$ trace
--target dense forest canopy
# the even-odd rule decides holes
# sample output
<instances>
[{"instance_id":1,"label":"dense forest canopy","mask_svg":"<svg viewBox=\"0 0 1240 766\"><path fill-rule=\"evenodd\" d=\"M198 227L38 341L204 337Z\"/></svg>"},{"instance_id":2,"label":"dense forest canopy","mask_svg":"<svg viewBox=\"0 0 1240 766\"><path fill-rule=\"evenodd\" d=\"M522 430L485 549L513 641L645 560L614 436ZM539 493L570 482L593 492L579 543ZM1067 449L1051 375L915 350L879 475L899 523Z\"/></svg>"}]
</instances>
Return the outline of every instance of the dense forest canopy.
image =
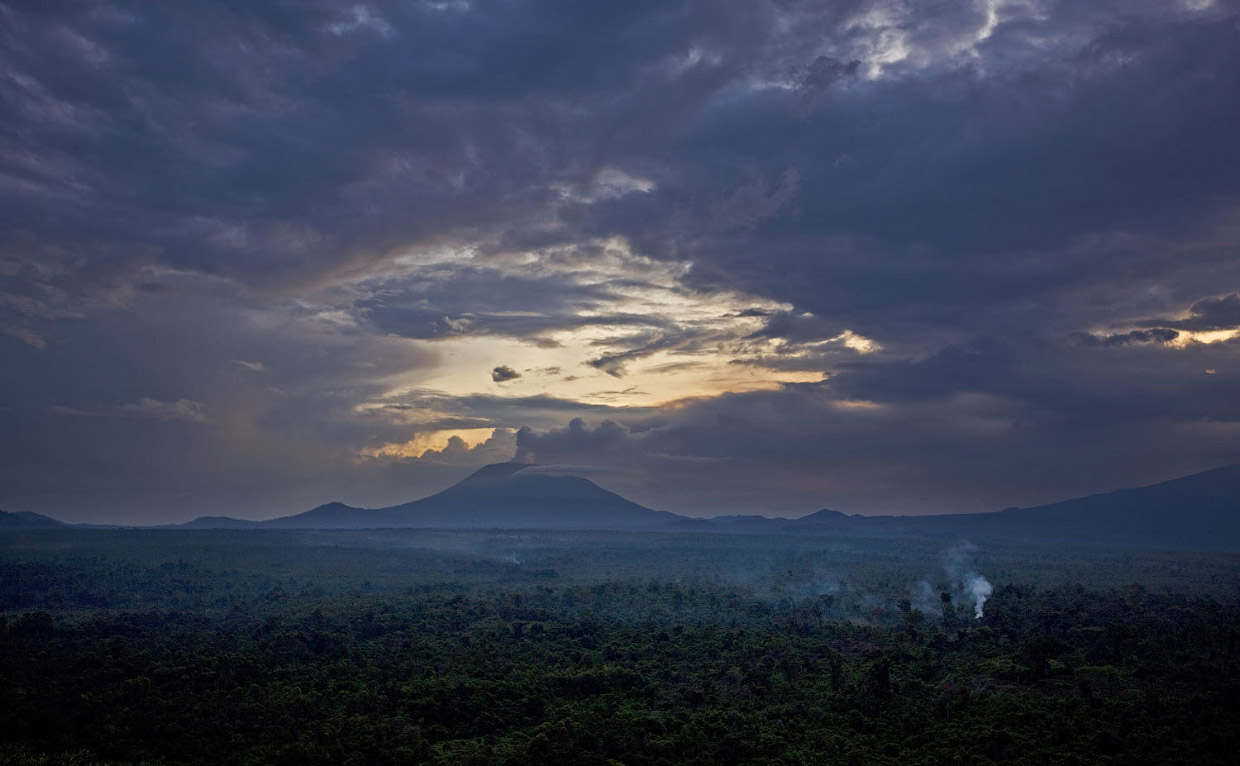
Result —
<instances>
[{"instance_id":1,"label":"dense forest canopy","mask_svg":"<svg viewBox=\"0 0 1240 766\"><path fill-rule=\"evenodd\" d=\"M411 763L1228 763L1240 741L1240 557L1138 550L765 537L607 533L182 531L30 531L0 538L0 761L22 764ZM974 574L993 588L978 619Z\"/></svg>"}]
</instances>

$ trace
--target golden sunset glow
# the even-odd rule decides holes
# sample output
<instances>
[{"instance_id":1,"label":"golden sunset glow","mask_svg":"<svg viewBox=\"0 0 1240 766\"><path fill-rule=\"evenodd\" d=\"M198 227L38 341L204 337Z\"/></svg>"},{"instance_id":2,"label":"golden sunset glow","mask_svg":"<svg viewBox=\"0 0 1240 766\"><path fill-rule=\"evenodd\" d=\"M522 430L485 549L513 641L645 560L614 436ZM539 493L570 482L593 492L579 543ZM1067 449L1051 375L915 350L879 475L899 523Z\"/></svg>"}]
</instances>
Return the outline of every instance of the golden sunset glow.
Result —
<instances>
[{"instance_id":1,"label":"golden sunset glow","mask_svg":"<svg viewBox=\"0 0 1240 766\"><path fill-rule=\"evenodd\" d=\"M596 297L563 313L498 309L442 318L446 333L430 341L405 341L436 354L442 364L390 376L386 395L358 406L359 411L382 409L385 403L427 393L439 396L547 397L609 407L658 407L685 400L714 397L722 394L776 389L785 384L822 381L821 355L825 353L870 354L882 349L878 343L847 328L826 339L796 341L763 332L770 317L792 311L792 305L734 291L697 292L685 289L683 279L692 266L682 262L662 262L634 254L626 240L611 238L592 243L593 249L584 259L576 249L548 255L516 252L484 258L473 252L434 255L426 251L401 256L400 264L410 272L402 278L432 278L470 261L507 274L572 279L573 284ZM414 455L436 446L416 439L408 444L367 449L363 454ZM513 336L494 329L519 323L544 329ZM399 418L432 420L435 413L404 413ZM812 314L788 315L803 323L817 321ZM629 184L628 191L646 191L641 185Z\"/></svg>"},{"instance_id":2,"label":"golden sunset glow","mask_svg":"<svg viewBox=\"0 0 1240 766\"><path fill-rule=\"evenodd\" d=\"M439 451L444 449L454 437L459 438L466 447L473 447L483 443L491 437L495 429L489 428L441 430L423 432L407 442L385 444L379 447L361 449L360 456L368 458L420 458L429 450Z\"/></svg>"},{"instance_id":3,"label":"golden sunset glow","mask_svg":"<svg viewBox=\"0 0 1240 766\"><path fill-rule=\"evenodd\" d=\"M1231 329L1195 332L1181 331L1178 336L1169 343L1172 347L1185 348L1194 344L1212 344L1225 342L1240 337L1240 328Z\"/></svg>"}]
</instances>

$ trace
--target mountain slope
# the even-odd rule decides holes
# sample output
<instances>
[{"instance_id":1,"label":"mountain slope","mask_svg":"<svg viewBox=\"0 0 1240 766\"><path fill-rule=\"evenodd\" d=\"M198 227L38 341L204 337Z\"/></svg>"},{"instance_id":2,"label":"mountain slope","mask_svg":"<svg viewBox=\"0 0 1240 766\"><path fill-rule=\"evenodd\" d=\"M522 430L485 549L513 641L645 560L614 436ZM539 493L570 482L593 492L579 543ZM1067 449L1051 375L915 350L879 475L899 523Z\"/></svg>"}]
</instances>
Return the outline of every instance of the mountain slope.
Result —
<instances>
[{"instance_id":1,"label":"mountain slope","mask_svg":"<svg viewBox=\"0 0 1240 766\"><path fill-rule=\"evenodd\" d=\"M48 529L66 527L64 523L43 515L27 511L13 512L0 511L0 530Z\"/></svg>"},{"instance_id":2,"label":"mountain slope","mask_svg":"<svg viewBox=\"0 0 1240 766\"><path fill-rule=\"evenodd\" d=\"M846 517L811 515L820 524L850 533L884 536L930 536L1027 541L1118 544L1215 550L1240 550L1240 464L1216 469L1148 486L1124 489L1033 507L1007 509L992 513L915 516Z\"/></svg>"},{"instance_id":3,"label":"mountain slope","mask_svg":"<svg viewBox=\"0 0 1240 766\"><path fill-rule=\"evenodd\" d=\"M984 524L992 524L1007 534L1040 539L1089 541L1232 550L1240 549L1240 465L1232 465L1144 487L1119 490L1031 508L1010 508L993 515L995 520L978 520Z\"/></svg>"}]
</instances>

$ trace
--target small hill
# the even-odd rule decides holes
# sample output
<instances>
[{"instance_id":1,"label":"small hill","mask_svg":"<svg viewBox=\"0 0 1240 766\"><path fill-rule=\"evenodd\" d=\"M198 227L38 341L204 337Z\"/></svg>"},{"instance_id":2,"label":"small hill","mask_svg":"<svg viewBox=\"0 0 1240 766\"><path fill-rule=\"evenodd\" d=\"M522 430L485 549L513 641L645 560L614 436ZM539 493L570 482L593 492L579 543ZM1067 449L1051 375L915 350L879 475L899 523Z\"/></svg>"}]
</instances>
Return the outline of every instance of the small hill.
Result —
<instances>
[{"instance_id":1,"label":"small hill","mask_svg":"<svg viewBox=\"0 0 1240 766\"><path fill-rule=\"evenodd\" d=\"M261 522L233 518L222 516L204 516L176 526L186 529L234 529L251 528L261 525Z\"/></svg>"}]
</instances>

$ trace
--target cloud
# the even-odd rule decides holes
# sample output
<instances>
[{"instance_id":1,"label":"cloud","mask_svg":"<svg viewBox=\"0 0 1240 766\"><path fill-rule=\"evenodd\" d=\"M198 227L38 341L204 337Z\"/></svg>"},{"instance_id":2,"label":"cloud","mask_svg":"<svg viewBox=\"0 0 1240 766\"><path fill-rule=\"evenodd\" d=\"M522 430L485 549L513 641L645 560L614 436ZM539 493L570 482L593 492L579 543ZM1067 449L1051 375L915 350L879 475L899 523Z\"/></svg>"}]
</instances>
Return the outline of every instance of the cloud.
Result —
<instances>
[{"instance_id":1,"label":"cloud","mask_svg":"<svg viewBox=\"0 0 1240 766\"><path fill-rule=\"evenodd\" d=\"M348 19L327 25L328 30L332 33L338 35L344 35L368 29L385 38L395 34L394 27L382 18L373 14L373 11L364 5L358 4L352 7L348 13Z\"/></svg>"},{"instance_id":2,"label":"cloud","mask_svg":"<svg viewBox=\"0 0 1240 766\"><path fill-rule=\"evenodd\" d=\"M205 406L200 402L184 399L173 401L162 401L150 398L142 398L137 403L121 405L117 408L119 412L138 417L146 417L166 421L182 421L198 423L204 423L208 420Z\"/></svg>"},{"instance_id":3,"label":"cloud","mask_svg":"<svg viewBox=\"0 0 1240 766\"><path fill-rule=\"evenodd\" d=\"M1179 337L1180 333L1175 330L1164 328L1156 328L1151 330L1137 330L1121 333L1099 335L1083 332L1073 333L1071 337L1075 340L1085 345L1100 346L1122 346L1137 343L1171 343Z\"/></svg>"},{"instance_id":4,"label":"cloud","mask_svg":"<svg viewBox=\"0 0 1240 766\"><path fill-rule=\"evenodd\" d=\"M415 461L421 464L431 464L447 466L476 466L509 460L513 454L515 437L510 429L491 429L485 439L477 439L477 429L468 429L473 444L466 440L460 431L453 433L449 431L427 431L406 442L387 444L362 450L361 457L374 461L404 463ZM441 447L428 446L435 441L442 443ZM442 438L445 433L449 434L446 439Z\"/></svg>"},{"instance_id":5,"label":"cloud","mask_svg":"<svg viewBox=\"0 0 1240 766\"><path fill-rule=\"evenodd\" d=\"M39 333L29 328L17 326L0 327L0 332L10 336L33 348L42 350L47 348L47 342L45 337Z\"/></svg>"},{"instance_id":6,"label":"cloud","mask_svg":"<svg viewBox=\"0 0 1240 766\"><path fill-rule=\"evenodd\" d=\"M760 178L735 190L727 197L711 206L711 229L724 232L740 229L749 229L768 219L774 218L795 194L800 182L800 174L794 167L785 170L775 188L768 190L767 180Z\"/></svg>"},{"instance_id":7,"label":"cloud","mask_svg":"<svg viewBox=\"0 0 1240 766\"><path fill-rule=\"evenodd\" d=\"M605 475L611 471L607 467L592 465L554 464L556 465L532 465L521 470L521 474L536 474L557 475L578 476Z\"/></svg>"},{"instance_id":8,"label":"cloud","mask_svg":"<svg viewBox=\"0 0 1240 766\"><path fill-rule=\"evenodd\" d=\"M1195 302L1189 307L1185 317L1178 319L1163 319L1145 320L1141 323L1146 327L1164 328L1194 332L1203 332L1223 330L1233 330L1240 327L1240 292L1226 295L1204 298Z\"/></svg>"},{"instance_id":9,"label":"cloud","mask_svg":"<svg viewBox=\"0 0 1240 766\"><path fill-rule=\"evenodd\" d=\"M822 93L842 80L856 77L862 61L855 59L845 62L826 56L819 56L808 66L796 72L794 76L798 82L804 101L811 101Z\"/></svg>"},{"instance_id":10,"label":"cloud","mask_svg":"<svg viewBox=\"0 0 1240 766\"><path fill-rule=\"evenodd\" d=\"M517 445L516 462L558 462L554 460L547 461L538 456L564 453L568 454L577 449L582 449L593 456L597 456L624 442L627 437L627 431L614 421L604 420L596 427L589 429L581 418L574 418L564 428L553 429L541 434L526 427L517 432Z\"/></svg>"},{"instance_id":11,"label":"cloud","mask_svg":"<svg viewBox=\"0 0 1240 766\"><path fill-rule=\"evenodd\" d=\"M516 379L522 377L521 374L510 367L505 365L501 365L494 368L491 373L491 377L492 381L499 383Z\"/></svg>"},{"instance_id":12,"label":"cloud","mask_svg":"<svg viewBox=\"0 0 1240 766\"><path fill-rule=\"evenodd\" d=\"M408 444L418 432L525 427L522 450L557 462L616 461L611 477L659 507L909 509L927 495L944 507L984 508L1101 489L1235 461L1240 271L1240 147L1230 133L1240 117L1238 6L1133 0L936 3L895 2L587 5L311 1L238 12L194 5L30 4L0 8L0 320L0 368L22 370L1 382L0 504L71 513L157 518L171 507L207 512L301 510L331 496L376 506L442 487L489 454L446 443L437 459L357 460L363 449ZM501 396L477 370L526 371ZM111 417L64 417L50 407ZM170 429L161 417L198 425Z\"/></svg>"}]
</instances>

